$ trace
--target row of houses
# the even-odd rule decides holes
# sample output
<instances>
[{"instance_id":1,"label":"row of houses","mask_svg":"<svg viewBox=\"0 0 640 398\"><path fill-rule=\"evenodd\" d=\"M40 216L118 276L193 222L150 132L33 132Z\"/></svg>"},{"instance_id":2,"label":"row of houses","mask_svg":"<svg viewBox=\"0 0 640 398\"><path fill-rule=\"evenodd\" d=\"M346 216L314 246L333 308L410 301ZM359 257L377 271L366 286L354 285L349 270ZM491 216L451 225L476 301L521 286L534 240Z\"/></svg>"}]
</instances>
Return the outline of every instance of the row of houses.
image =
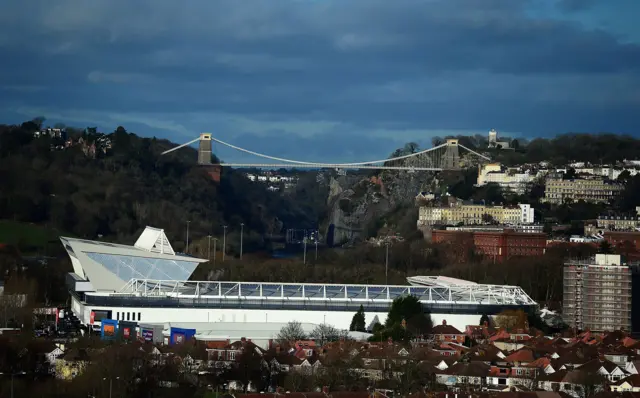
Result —
<instances>
[{"instance_id":1,"label":"row of houses","mask_svg":"<svg viewBox=\"0 0 640 398\"><path fill-rule=\"evenodd\" d=\"M535 335L533 331L522 329L506 330L485 325L470 325L463 332L445 323L436 326L428 339L401 343L390 340L382 342L356 342L342 339L321 345L312 340L278 343L265 350L247 339L231 342L212 342L190 341L177 345L157 345L138 341L126 344L127 348L143 355L153 364L165 364L169 362L177 366L178 372L197 378L212 374L233 374L233 370L252 366L269 375L286 375L296 371L301 377L317 375L340 366L340 371L349 373L374 385L389 380L406 378L410 374L419 374L426 391L447 391L451 394L472 394L491 392L522 392L541 391L561 393L571 397L584 398L598 393L640 392L640 342L621 331L599 334L587 332L571 337ZM107 351L115 346L96 348L68 347L45 342L34 347L45 357L51 372L60 380L71 380L86 370L91 363L104 360ZM253 389L230 377L227 381L229 389ZM141 366L135 359L130 364L133 368Z\"/></svg>"}]
</instances>

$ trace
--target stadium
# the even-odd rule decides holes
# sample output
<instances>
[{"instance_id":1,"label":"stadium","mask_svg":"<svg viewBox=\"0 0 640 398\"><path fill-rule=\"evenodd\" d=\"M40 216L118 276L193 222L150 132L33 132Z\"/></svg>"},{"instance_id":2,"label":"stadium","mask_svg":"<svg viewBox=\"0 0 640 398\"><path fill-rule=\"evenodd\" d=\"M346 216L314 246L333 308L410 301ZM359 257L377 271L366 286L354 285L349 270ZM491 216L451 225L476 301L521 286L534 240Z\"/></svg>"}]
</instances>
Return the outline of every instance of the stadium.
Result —
<instances>
[{"instance_id":1,"label":"stadium","mask_svg":"<svg viewBox=\"0 0 640 398\"><path fill-rule=\"evenodd\" d=\"M207 335L221 323L232 325L235 330L242 324L277 324L295 320L305 324L330 324L338 328L348 328L354 313L363 305L368 324L376 317L383 324L393 299L405 295L414 295L419 299L436 324L443 320L461 330L471 324L478 324L482 314L492 315L507 309L535 310L537 304L518 286L485 285L458 279L436 276L417 276L408 278L408 285L379 285L194 281L187 280L200 263L208 261L175 252L162 229L147 227L133 246L63 237L59 238L73 263L73 272L67 275L67 284L71 297L71 309L82 324L99 329L103 320L111 320L156 325L198 324L198 334Z\"/></svg>"}]
</instances>

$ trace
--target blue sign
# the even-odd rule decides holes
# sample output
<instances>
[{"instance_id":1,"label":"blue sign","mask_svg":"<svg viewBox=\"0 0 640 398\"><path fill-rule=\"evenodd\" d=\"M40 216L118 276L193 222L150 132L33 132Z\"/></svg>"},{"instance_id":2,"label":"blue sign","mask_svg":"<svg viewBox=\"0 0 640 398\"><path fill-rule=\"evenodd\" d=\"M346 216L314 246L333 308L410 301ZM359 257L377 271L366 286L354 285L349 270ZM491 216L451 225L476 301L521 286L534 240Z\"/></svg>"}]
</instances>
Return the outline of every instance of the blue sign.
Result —
<instances>
[{"instance_id":1,"label":"blue sign","mask_svg":"<svg viewBox=\"0 0 640 398\"><path fill-rule=\"evenodd\" d=\"M117 334L118 328L118 321L110 319L101 319L101 339L115 339Z\"/></svg>"},{"instance_id":2,"label":"blue sign","mask_svg":"<svg viewBox=\"0 0 640 398\"><path fill-rule=\"evenodd\" d=\"M186 342L195 336L196 330L194 329L172 328L170 330L170 345L177 344L181 344Z\"/></svg>"},{"instance_id":3,"label":"blue sign","mask_svg":"<svg viewBox=\"0 0 640 398\"><path fill-rule=\"evenodd\" d=\"M154 333L152 329L142 329L141 333L142 337L145 342L153 342Z\"/></svg>"}]
</instances>

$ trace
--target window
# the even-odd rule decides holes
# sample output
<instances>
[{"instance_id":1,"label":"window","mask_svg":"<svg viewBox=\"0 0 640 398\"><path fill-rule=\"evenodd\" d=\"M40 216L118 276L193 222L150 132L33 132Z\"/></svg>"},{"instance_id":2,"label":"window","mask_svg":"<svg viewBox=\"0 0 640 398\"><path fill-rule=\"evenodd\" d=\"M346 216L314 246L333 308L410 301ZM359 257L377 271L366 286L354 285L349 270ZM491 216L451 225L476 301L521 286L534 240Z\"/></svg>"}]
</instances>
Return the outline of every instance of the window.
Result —
<instances>
[{"instance_id":1,"label":"window","mask_svg":"<svg viewBox=\"0 0 640 398\"><path fill-rule=\"evenodd\" d=\"M116 320L119 320L119 314L121 313L117 312L116 313Z\"/></svg>"},{"instance_id":2,"label":"window","mask_svg":"<svg viewBox=\"0 0 640 398\"><path fill-rule=\"evenodd\" d=\"M141 319L141 312L138 312L138 321L142 320Z\"/></svg>"},{"instance_id":3,"label":"window","mask_svg":"<svg viewBox=\"0 0 640 398\"><path fill-rule=\"evenodd\" d=\"M229 351L229 360L235 360L236 351L235 353L235 351Z\"/></svg>"},{"instance_id":4,"label":"window","mask_svg":"<svg viewBox=\"0 0 640 398\"><path fill-rule=\"evenodd\" d=\"M130 319L130 314L132 313L128 312L126 314L126 320L129 321Z\"/></svg>"}]
</instances>

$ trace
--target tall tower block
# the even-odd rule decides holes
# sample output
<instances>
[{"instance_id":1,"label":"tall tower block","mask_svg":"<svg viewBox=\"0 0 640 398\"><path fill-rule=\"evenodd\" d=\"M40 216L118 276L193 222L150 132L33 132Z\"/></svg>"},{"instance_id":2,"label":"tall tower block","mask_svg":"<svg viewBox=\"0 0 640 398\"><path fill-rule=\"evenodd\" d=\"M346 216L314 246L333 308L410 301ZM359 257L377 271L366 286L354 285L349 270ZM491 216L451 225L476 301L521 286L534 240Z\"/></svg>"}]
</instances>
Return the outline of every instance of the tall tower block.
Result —
<instances>
[{"instance_id":1,"label":"tall tower block","mask_svg":"<svg viewBox=\"0 0 640 398\"><path fill-rule=\"evenodd\" d=\"M212 164L211 160L212 156L212 146L211 133L201 133L200 137L198 153L198 165L210 165Z\"/></svg>"}]
</instances>

